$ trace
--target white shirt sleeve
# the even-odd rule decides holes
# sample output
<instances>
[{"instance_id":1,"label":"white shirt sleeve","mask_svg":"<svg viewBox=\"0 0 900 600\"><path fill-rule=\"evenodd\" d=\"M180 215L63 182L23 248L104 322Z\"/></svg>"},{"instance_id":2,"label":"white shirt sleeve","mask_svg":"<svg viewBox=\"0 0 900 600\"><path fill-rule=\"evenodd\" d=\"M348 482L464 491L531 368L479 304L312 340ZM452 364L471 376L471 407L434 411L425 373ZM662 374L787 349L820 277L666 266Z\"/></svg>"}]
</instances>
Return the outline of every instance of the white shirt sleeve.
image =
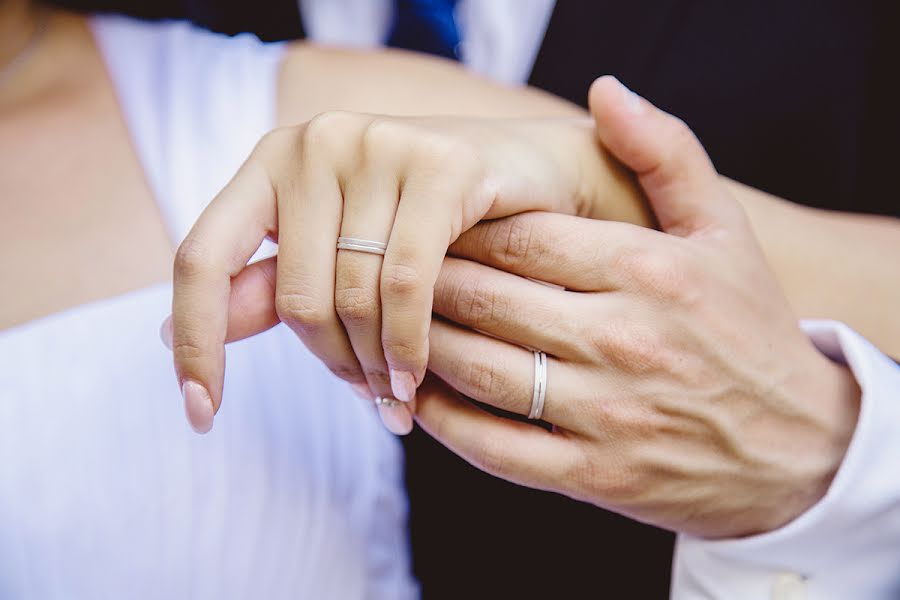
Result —
<instances>
[{"instance_id":1,"label":"white shirt sleeve","mask_svg":"<svg viewBox=\"0 0 900 600\"><path fill-rule=\"evenodd\" d=\"M705 540L683 535L678 538L673 569L672 599L681 600L700 598L837 600L841 599L892 600L900 599L900 367L846 325L829 321L806 321L801 324L817 348L835 361L849 365L863 393L856 429L845 457L825 497L803 514L779 530L752 537L729 540Z\"/></svg>"}]
</instances>

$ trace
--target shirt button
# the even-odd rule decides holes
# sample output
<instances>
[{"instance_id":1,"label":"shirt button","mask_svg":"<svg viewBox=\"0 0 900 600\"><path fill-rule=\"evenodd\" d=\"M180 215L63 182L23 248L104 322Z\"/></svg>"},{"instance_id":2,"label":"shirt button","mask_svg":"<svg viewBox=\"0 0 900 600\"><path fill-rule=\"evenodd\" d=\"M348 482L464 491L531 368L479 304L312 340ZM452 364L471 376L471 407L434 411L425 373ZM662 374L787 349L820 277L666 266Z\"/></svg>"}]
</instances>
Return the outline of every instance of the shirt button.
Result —
<instances>
[{"instance_id":1,"label":"shirt button","mask_svg":"<svg viewBox=\"0 0 900 600\"><path fill-rule=\"evenodd\" d=\"M806 590L805 578L795 573L781 573L775 579L772 590L772 600L806 600L807 597Z\"/></svg>"}]
</instances>

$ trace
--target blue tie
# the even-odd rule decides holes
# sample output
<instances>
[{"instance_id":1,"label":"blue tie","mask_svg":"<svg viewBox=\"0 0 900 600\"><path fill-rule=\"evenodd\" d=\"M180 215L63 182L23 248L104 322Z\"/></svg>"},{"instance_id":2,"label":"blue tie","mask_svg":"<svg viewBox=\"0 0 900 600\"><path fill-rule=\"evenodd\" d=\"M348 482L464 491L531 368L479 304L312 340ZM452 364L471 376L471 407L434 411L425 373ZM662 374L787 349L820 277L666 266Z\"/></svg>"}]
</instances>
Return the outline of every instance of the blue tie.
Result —
<instances>
[{"instance_id":1,"label":"blue tie","mask_svg":"<svg viewBox=\"0 0 900 600\"><path fill-rule=\"evenodd\" d=\"M454 17L455 0L396 0L394 24L389 41L389 46L433 54L452 59L458 59L457 50L460 40L459 34Z\"/></svg>"}]
</instances>

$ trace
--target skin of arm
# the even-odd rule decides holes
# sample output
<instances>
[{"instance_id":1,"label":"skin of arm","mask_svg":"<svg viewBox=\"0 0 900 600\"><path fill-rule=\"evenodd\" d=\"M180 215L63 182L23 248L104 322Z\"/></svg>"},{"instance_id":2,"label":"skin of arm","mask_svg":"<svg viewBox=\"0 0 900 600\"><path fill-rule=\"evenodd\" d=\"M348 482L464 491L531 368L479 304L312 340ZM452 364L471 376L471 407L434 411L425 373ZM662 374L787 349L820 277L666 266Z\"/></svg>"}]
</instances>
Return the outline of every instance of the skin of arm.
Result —
<instances>
[{"instance_id":1,"label":"skin of arm","mask_svg":"<svg viewBox=\"0 0 900 600\"><path fill-rule=\"evenodd\" d=\"M769 262L796 313L804 318L826 318L841 321L849 325L894 359L900 358L900 321L895 314L900 302L900 220L895 218L830 211L802 206L727 179L726 186L741 203L750 218L751 224Z\"/></svg>"},{"instance_id":2,"label":"skin of arm","mask_svg":"<svg viewBox=\"0 0 900 600\"><path fill-rule=\"evenodd\" d=\"M724 178L727 187L747 211L755 233L795 312L803 318L828 318L846 322L890 356L900 357L900 319L891 318L900 302L900 260L890 260L900 256L900 219L824 211L801 206ZM458 63L399 51L365 53L296 43L289 48L281 70L278 103L278 120L281 125L300 123L326 111L352 111L399 115L444 114L512 118L528 117L584 119L589 124L586 110L537 89L507 87L467 73ZM588 180L585 187L594 189L594 207L587 210L587 216L656 226L640 190L614 159L603 153L603 174L583 174ZM597 146L563 134L557 139L541 140L559 146L560 159L597 153Z\"/></svg>"}]
</instances>

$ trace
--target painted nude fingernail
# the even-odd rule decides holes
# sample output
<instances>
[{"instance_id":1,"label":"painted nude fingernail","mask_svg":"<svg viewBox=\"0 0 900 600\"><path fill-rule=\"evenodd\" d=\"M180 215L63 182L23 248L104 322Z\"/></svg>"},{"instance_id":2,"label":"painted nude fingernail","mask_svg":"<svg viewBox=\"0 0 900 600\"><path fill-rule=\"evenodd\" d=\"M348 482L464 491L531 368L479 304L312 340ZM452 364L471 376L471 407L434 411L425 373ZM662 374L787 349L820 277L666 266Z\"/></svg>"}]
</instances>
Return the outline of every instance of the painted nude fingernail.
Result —
<instances>
[{"instance_id":1,"label":"painted nude fingernail","mask_svg":"<svg viewBox=\"0 0 900 600\"><path fill-rule=\"evenodd\" d=\"M208 432L212 428L214 416L214 407L210 396L206 389L200 384L194 381L187 380L183 383L182 390L185 412L189 423L195 432L203 434Z\"/></svg>"},{"instance_id":2,"label":"painted nude fingernail","mask_svg":"<svg viewBox=\"0 0 900 600\"><path fill-rule=\"evenodd\" d=\"M407 407L392 399L382 399L378 406L378 412L383 424L388 430L396 435L404 436L408 434L412 431L413 425L412 417Z\"/></svg>"},{"instance_id":3,"label":"painted nude fingernail","mask_svg":"<svg viewBox=\"0 0 900 600\"><path fill-rule=\"evenodd\" d=\"M162 323L159 333L162 342L171 352L173 345L173 324L171 314Z\"/></svg>"},{"instance_id":4,"label":"painted nude fingernail","mask_svg":"<svg viewBox=\"0 0 900 600\"><path fill-rule=\"evenodd\" d=\"M390 374L392 392L398 400L405 402L409 402L415 397L416 387L417 387L415 378L412 373L408 372L391 369Z\"/></svg>"}]
</instances>

